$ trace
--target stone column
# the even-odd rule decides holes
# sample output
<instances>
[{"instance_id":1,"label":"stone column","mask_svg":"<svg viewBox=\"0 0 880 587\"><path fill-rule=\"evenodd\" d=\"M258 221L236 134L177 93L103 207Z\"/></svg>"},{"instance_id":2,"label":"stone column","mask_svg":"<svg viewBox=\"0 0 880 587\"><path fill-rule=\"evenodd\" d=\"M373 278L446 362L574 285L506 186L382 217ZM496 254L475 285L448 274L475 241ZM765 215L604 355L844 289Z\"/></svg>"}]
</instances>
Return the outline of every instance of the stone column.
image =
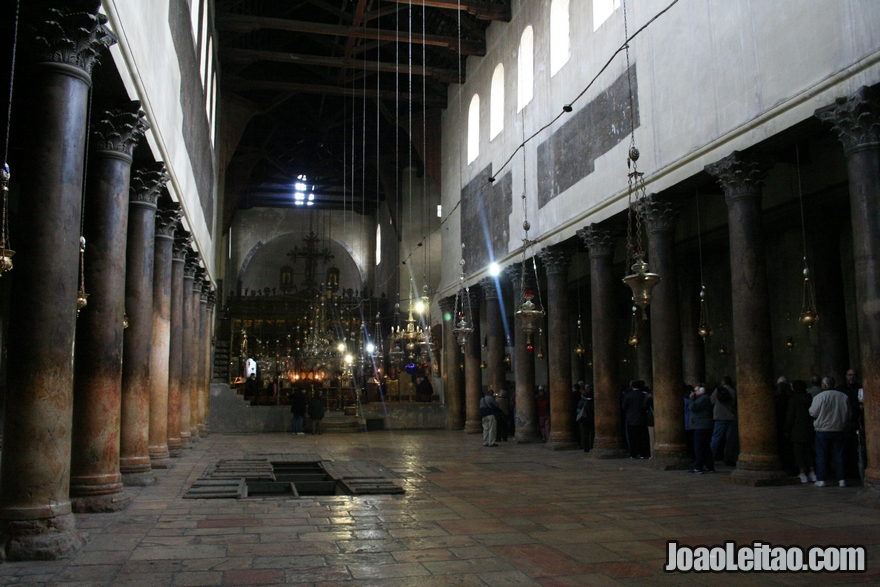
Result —
<instances>
[{"instance_id":1,"label":"stone column","mask_svg":"<svg viewBox=\"0 0 880 587\"><path fill-rule=\"evenodd\" d=\"M465 295L464 309L473 327L473 331L470 335L465 349L464 363L465 367L465 433L482 433L481 417L479 415L479 402L483 395L482 389L481 348L480 309L481 294L479 286L471 286Z\"/></svg>"},{"instance_id":2,"label":"stone column","mask_svg":"<svg viewBox=\"0 0 880 587\"><path fill-rule=\"evenodd\" d=\"M515 435L517 443L527 443L536 442L541 438L538 432L535 393L535 361L534 352L529 352L526 343L527 337L522 328L522 322L520 318L515 318L514 351L514 367L516 398ZM516 263L506 269L513 291L511 296L514 313L522 300L522 292L534 286L534 277L530 266L524 267L522 263Z\"/></svg>"},{"instance_id":3,"label":"stone column","mask_svg":"<svg viewBox=\"0 0 880 587\"><path fill-rule=\"evenodd\" d=\"M653 370L653 385L655 424L655 438L651 454L667 468L688 468L692 463L687 453L687 443L685 433L682 394L684 383L682 360L682 339L679 309L678 280L675 253L675 225L678 213L669 201L652 197L641 201L640 212L647 223L651 270L660 275L661 280L652 290L653 298L650 305L650 328Z\"/></svg>"},{"instance_id":4,"label":"stone column","mask_svg":"<svg viewBox=\"0 0 880 587\"><path fill-rule=\"evenodd\" d=\"M209 383L207 371L208 341L208 335L207 306L210 289L210 284L206 279L201 282L201 290L199 294L199 326L196 351L197 355L197 383L195 389L197 406L195 424L200 438L204 436L206 402Z\"/></svg>"},{"instance_id":5,"label":"stone column","mask_svg":"<svg viewBox=\"0 0 880 587\"><path fill-rule=\"evenodd\" d=\"M834 105L818 110L815 115L821 120L831 122L842 144L847 161L854 254L857 318L863 384L865 399L864 407L868 462L865 474L867 484L875 488L880 486L880 405L877 399L880 395L880 287L880 97L875 89L863 87L850 96L838 99Z\"/></svg>"},{"instance_id":6,"label":"stone column","mask_svg":"<svg viewBox=\"0 0 880 587\"><path fill-rule=\"evenodd\" d=\"M504 331L503 319L501 313L499 295L500 284L497 278L492 277L484 279L480 283L483 297L486 301L487 345L487 352L486 369L488 377L488 387L498 393L506 380L504 359L506 338Z\"/></svg>"},{"instance_id":7,"label":"stone column","mask_svg":"<svg viewBox=\"0 0 880 587\"><path fill-rule=\"evenodd\" d=\"M738 421L741 450L736 468L730 477L732 481L751 484L764 484L785 476L779 463L773 395L772 347L761 206L763 181L768 168L763 163L749 159L737 151L704 169L719 180L727 200L729 228L734 345L736 362Z\"/></svg>"},{"instance_id":8,"label":"stone column","mask_svg":"<svg viewBox=\"0 0 880 587\"><path fill-rule=\"evenodd\" d=\"M574 408L571 404L571 347L568 328L568 269L572 255L567 251L556 248L544 248L538 253L547 273L548 294L547 298L548 328L549 378L551 417L551 430L547 447L556 450L577 448L573 434L574 418Z\"/></svg>"},{"instance_id":9,"label":"stone column","mask_svg":"<svg viewBox=\"0 0 880 587\"><path fill-rule=\"evenodd\" d=\"M190 301L191 331L190 346L185 352L185 361L190 362L189 373L190 417L189 426L191 442L196 442L200 440L198 428L198 395L200 387L199 382L201 370L200 359L200 338L201 324L200 301L204 271L199 264L200 254L196 252L193 261L196 265Z\"/></svg>"},{"instance_id":10,"label":"stone column","mask_svg":"<svg viewBox=\"0 0 880 587\"><path fill-rule=\"evenodd\" d=\"M69 2L64 9L34 10L35 49L26 56L34 60L30 87L15 100L24 108L23 169L14 171L21 176L20 206L16 220L21 227L15 242L16 256L12 279L9 326L7 387L5 395L4 430L0 484L0 538L8 560L48 560L67 555L82 546L84 538L76 528L69 497L73 384L73 358L79 266L79 247L83 170L91 72L96 54L116 41L98 12L99 2Z\"/></svg>"},{"instance_id":11,"label":"stone column","mask_svg":"<svg viewBox=\"0 0 880 587\"><path fill-rule=\"evenodd\" d=\"M193 249L187 249L184 253L185 257L183 275L183 288L181 293L182 321L180 394L180 427L181 443L183 448L190 448L192 440L191 425L192 414L191 387L193 364L191 353L193 345L193 330L195 323L193 315L193 286L197 265L193 260Z\"/></svg>"},{"instance_id":12,"label":"stone column","mask_svg":"<svg viewBox=\"0 0 880 587\"><path fill-rule=\"evenodd\" d=\"M680 303L681 312L680 312L682 339L682 366L684 383L695 386L700 382L705 382L706 375L705 358L705 343L699 334L700 318L700 294L699 267L684 265L682 267L683 271L679 273L681 298Z\"/></svg>"},{"instance_id":13,"label":"stone column","mask_svg":"<svg viewBox=\"0 0 880 587\"><path fill-rule=\"evenodd\" d=\"M639 340L639 344L636 348L636 371L638 379L643 380L649 388L653 388L653 353L651 320L642 319L642 312L639 308L636 313L636 332Z\"/></svg>"},{"instance_id":14,"label":"stone column","mask_svg":"<svg viewBox=\"0 0 880 587\"><path fill-rule=\"evenodd\" d=\"M184 268L187 250L190 245L191 237L184 231L178 229L173 248L171 283L169 361L168 372L169 377L168 388L168 444L170 456L176 458L181 456L181 449L185 447L182 441L181 415L182 411L182 391L183 316Z\"/></svg>"},{"instance_id":15,"label":"stone column","mask_svg":"<svg viewBox=\"0 0 880 587\"><path fill-rule=\"evenodd\" d=\"M89 299L78 320L76 340L70 491L74 512L101 512L122 510L130 501L124 493L119 466L123 330L126 248L132 151L149 124L136 101L129 108L104 112L95 124L92 138L93 152L91 157L83 233L87 244L84 256L84 280Z\"/></svg>"},{"instance_id":16,"label":"stone column","mask_svg":"<svg viewBox=\"0 0 880 587\"><path fill-rule=\"evenodd\" d=\"M136 171L131 183L126 259L125 307L129 324L124 336L121 423L120 467L125 485L148 485L155 482L149 455L150 395L150 368L153 309L153 286L156 202L168 179L164 164L160 162Z\"/></svg>"},{"instance_id":17,"label":"stone column","mask_svg":"<svg viewBox=\"0 0 880 587\"><path fill-rule=\"evenodd\" d=\"M814 262L811 266L811 278L814 284L815 301L820 319L814 326L817 336L820 374L833 376L836 381L844 382L846 370L851 367L848 340L843 270L841 264L840 231L828 224L837 222L828 219L835 217L829 210L821 221L828 228L823 230L821 238L816 240L812 248Z\"/></svg>"},{"instance_id":18,"label":"stone column","mask_svg":"<svg viewBox=\"0 0 880 587\"><path fill-rule=\"evenodd\" d=\"M170 454L168 444L168 411L169 369L171 326L171 293L172 251L175 232L182 212L177 205L162 208L156 216L156 227L154 253L152 330L152 343L150 349L149 441L148 448L152 469L168 469L170 462Z\"/></svg>"},{"instance_id":19,"label":"stone column","mask_svg":"<svg viewBox=\"0 0 880 587\"><path fill-rule=\"evenodd\" d=\"M595 436L594 447L589 454L591 458L621 458L627 455L622 439L620 411L620 399L618 375L617 346L614 323L615 292L620 284L615 282L612 269L616 241L609 232L593 224L577 232L590 249L591 314L593 359L593 376L595 411Z\"/></svg>"},{"instance_id":20,"label":"stone column","mask_svg":"<svg viewBox=\"0 0 880 587\"><path fill-rule=\"evenodd\" d=\"M201 434L205 437L209 432L209 428L208 424L210 412L210 389L213 378L213 351L214 343L216 291L210 290L208 295L207 306L207 325L205 347L205 374L204 409L202 415L202 420L203 428Z\"/></svg>"},{"instance_id":21,"label":"stone column","mask_svg":"<svg viewBox=\"0 0 880 587\"><path fill-rule=\"evenodd\" d=\"M463 400L464 388L463 353L453 330L457 319L455 306L456 296L451 296L441 300L440 304L444 322L444 355L445 359L443 375L444 389L444 398L447 408L447 428L453 430L460 430L464 428L464 404Z\"/></svg>"}]
</instances>

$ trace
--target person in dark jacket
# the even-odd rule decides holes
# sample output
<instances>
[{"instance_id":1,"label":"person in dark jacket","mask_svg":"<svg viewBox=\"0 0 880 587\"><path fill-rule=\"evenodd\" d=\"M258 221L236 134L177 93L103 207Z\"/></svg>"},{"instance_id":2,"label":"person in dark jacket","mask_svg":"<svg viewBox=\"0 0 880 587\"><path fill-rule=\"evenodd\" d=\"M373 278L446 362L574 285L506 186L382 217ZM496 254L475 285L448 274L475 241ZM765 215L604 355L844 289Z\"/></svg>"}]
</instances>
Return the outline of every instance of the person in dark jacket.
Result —
<instances>
[{"instance_id":1,"label":"person in dark jacket","mask_svg":"<svg viewBox=\"0 0 880 587\"><path fill-rule=\"evenodd\" d=\"M649 439L647 425L647 416L644 403L646 395L644 381L634 381L629 391L622 398L622 410L624 414L629 444L630 457L644 459L650 457Z\"/></svg>"},{"instance_id":2,"label":"person in dark jacket","mask_svg":"<svg viewBox=\"0 0 880 587\"><path fill-rule=\"evenodd\" d=\"M293 391L291 395L291 412L293 416L292 421L292 434L296 434L300 435L304 434L303 424L307 409L307 399L302 387L298 385Z\"/></svg>"},{"instance_id":3,"label":"person in dark jacket","mask_svg":"<svg viewBox=\"0 0 880 587\"><path fill-rule=\"evenodd\" d=\"M695 466L688 472L695 474L714 473L714 462L712 457L711 442L713 430L713 406L704 386L699 386L689 395L690 427L694 432Z\"/></svg>"},{"instance_id":4,"label":"person in dark jacket","mask_svg":"<svg viewBox=\"0 0 880 587\"><path fill-rule=\"evenodd\" d=\"M321 422L325 414L326 408L326 404L323 395L323 391L319 389L309 404L309 417L312 422L312 434L322 434L321 427Z\"/></svg>"},{"instance_id":5,"label":"person in dark jacket","mask_svg":"<svg viewBox=\"0 0 880 587\"><path fill-rule=\"evenodd\" d=\"M786 410L784 427L785 435L792 447L794 463L800 470L799 477L802 483L815 482L817 478L814 471L815 463L815 456L813 448L815 443L813 421L809 411L813 398L807 389L806 383L801 380L796 380L791 383L792 391Z\"/></svg>"},{"instance_id":6,"label":"person in dark jacket","mask_svg":"<svg viewBox=\"0 0 880 587\"><path fill-rule=\"evenodd\" d=\"M585 384L581 391L581 397L577 405L577 421L580 431L580 441L584 452L588 452L592 449L594 437L594 398L592 386Z\"/></svg>"}]
</instances>

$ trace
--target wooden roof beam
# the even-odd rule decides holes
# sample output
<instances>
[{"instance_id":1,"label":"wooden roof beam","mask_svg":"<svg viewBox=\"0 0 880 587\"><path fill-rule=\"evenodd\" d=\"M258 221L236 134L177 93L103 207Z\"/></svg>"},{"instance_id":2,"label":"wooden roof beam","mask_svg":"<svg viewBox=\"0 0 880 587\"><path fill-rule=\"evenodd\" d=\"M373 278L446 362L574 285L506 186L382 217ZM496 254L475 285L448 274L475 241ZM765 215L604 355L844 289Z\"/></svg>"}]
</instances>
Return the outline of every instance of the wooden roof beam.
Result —
<instances>
[{"instance_id":1,"label":"wooden roof beam","mask_svg":"<svg viewBox=\"0 0 880 587\"><path fill-rule=\"evenodd\" d=\"M398 93L393 90L380 90L357 88L341 87L333 85L273 81L269 80L256 80L226 77L222 83L229 90L241 92L259 90L277 91L291 93L303 93L363 97L393 101L398 98L404 102L411 101L445 109L447 105L446 96L439 96L433 95L423 96L417 93Z\"/></svg>"},{"instance_id":2,"label":"wooden roof beam","mask_svg":"<svg viewBox=\"0 0 880 587\"><path fill-rule=\"evenodd\" d=\"M437 35L424 35L414 32L400 31L319 23L276 18L229 14L216 15L215 23L216 29L244 33L264 29L280 30L290 32L307 33L375 40L398 41L404 43L424 44L430 46L442 47L457 53L460 47L463 55L486 56L486 42L467 40Z\"/></svg>"},{"instance_id":3,"label":"wooden roof beam","mask_svg":"<svg viewBox=\"0 0 880 587\"><path fill-rule=\"evenodd\" d=\"M511 10L510 1L506 0L503 4L497 4L479 0L388 0L400 4L409 4L411 1L413 6L419 6L423 5L427 7L464 11L482 20L488 20L506 22L510 22L512 17Z\"/></svg>"}]
</instances>

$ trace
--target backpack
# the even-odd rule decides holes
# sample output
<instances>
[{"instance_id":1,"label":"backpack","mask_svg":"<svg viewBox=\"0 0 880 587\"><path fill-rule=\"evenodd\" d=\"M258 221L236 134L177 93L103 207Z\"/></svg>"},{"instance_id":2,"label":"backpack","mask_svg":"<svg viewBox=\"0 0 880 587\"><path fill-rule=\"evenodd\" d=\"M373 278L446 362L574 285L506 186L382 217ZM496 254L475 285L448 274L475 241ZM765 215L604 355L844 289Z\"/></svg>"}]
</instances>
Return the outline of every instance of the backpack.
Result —
<instances>
[{"instance_id":1,"label":"backpack","mask_svg":"<svg viewBox=\"0 0 880 587\"><path fill-rule=\"evenodd\" d=\"M725 403L729 403L732 398L730 391L725 386L717 387L716 394L716 398L718 402Z\"/></svg>"}]
</instances>

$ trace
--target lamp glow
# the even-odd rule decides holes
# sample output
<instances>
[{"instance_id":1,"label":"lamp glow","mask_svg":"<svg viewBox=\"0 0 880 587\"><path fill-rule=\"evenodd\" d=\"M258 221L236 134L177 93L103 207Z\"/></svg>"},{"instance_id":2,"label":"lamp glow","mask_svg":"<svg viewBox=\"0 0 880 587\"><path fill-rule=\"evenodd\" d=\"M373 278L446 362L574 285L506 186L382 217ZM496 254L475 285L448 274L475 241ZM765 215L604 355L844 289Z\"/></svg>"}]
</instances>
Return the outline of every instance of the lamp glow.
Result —
<instances>
[{"instance_id":1,"label":"lamp glow","mask_svg":"<svg viewBox=\"0 0 880 587\"><path fill-rule=\"evenodd\" d=\"M351 365L353 362L353 357L351 354L347 354L345 357L345 361L347 365Z\"/></svg>"},{"instance_id":2,"label":"lamp glow","mask_svg":"<svg viewBox=\"0 0 880 587\"><path fill-rule=\"evenodd\" d=\"M496 277L500 274L500 269L499 265L495 262L492 262L489 267L489 272L491 276Z\"/></svg>"},{"instance_id":3,"label":"lamp glow","mask_svg":"<svg viewBox=\"0 0 880 587\"><path fill-rule=\"evenodd\" d=\"M420 314L424 313L425 309L425 305L422 301L418 301L415 306L415 308L416 312Z\"/></svg>"},{"instance_id":4,"label":"lamp glow","mask_svg":"<svg viewBox=\"0 0 880 587\"><path fill-rule=\"evenodd\" d=\"M375 351L375 345L372 343L368 343L366 346L366 351L371 354Z\"/></svg>"},{"instance_id":5,"label":"lamp glow","mask_svg":"<svg viewBox=\"0 0 880 587\"><path fill-rule=\"evenodd\" d=\"M337 347L337 350L340 352L344 352L345 350L345 346L343 343L339 343Z\"/></svg>"}]
</instances>

